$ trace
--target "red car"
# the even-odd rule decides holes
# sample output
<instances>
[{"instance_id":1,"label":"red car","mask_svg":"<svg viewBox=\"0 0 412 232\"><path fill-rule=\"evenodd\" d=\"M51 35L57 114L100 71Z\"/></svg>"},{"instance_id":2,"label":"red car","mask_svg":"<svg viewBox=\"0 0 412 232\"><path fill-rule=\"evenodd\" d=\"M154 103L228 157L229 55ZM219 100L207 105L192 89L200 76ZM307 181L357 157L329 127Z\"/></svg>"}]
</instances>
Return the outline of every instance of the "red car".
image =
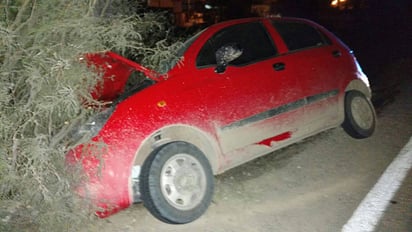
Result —
<instances>
[{"instance_id":1,"label":"red car","mask_svg":"<svg viewBox=\"0 0 412 232\"><path fill-rule=\"evenodd\" d=\"M72 137L79 138L88 133L90 140L78 146L66 156L69 163L80 163L89 180L76 190L82 195L89 197L102 209L97 215L104 217L128 207L133 203L142 201L145 207L156 217L164 222L178 224L191 222L203 214L211 203L214 186L214 175L325 130L342 125L346 132L354 138L365 138L372 135L376 121L375 112L370 100L371 94L367 78L362 71L350 49L322 26L304 19L275 17L277 18L253 18L228 21L211 26L187 40L162 71L155 72L112 52L88 55L87 60L104 70L104 83L94 91L95 98L107 102L109 106L90 121L78 127ZM140 77L137 72L145 74Z\"/></svg>"}]
</instances>

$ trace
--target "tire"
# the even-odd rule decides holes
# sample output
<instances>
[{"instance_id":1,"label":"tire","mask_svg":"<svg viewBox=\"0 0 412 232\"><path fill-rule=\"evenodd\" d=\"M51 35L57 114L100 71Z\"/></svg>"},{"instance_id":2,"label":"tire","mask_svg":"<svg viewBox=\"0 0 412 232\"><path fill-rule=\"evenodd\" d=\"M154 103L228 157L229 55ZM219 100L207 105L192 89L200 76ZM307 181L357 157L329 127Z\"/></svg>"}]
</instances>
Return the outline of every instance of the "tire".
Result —
<instances>
[{"instance_id":1,"label":"tire","mask_svg":"<svg viewBox=\"0 0 412 232\"><path fill-rule=\"evenodd\" d=\"M369 99L365 95L360 92L356 91L350 91L346 93L345 98L344 106L345 116L344 121L342 125L343 129L352 137L357 139L361 139L369 137L373 134L376 124L376 114L373 106Z\"/></svg>"},{"instance_id":2,"label":"tire","mask_svg":"<svg viewBox=\"0 0 412 232\"><path fill-rule=\"evenodd\" d=\"M140 187L142 200L144 205L150 212L155 217L164 222L172 224L183 224L191 222L197 219L206 211L210 204L212 199L214 186L214 179L211 167L205 155L196 147L191 144L183 142L174 142L162 146L150 155L143 165L140 177Z\"/></svg>"}]
</instances>

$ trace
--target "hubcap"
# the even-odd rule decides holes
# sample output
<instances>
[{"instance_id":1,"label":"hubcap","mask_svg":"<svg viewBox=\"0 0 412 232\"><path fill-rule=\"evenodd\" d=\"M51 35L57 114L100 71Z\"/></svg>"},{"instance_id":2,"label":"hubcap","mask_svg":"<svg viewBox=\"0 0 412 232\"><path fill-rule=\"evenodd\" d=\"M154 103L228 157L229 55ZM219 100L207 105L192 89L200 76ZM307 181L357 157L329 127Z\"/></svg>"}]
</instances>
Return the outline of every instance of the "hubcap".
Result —
<instances>
[{"instance_id":1,"label":"hubcap","mask_svg":"<svg viewBox=\"0 0 412 232\"><path fill-rule=\"evenodd\" d=\"M161 171L161 190L163 195L168 202L170 204L174 207L181 210L189 210L197 206L203 199L206 189L206 175L200 162L192 156L187 154L176 154L167 160Z\"/></svg>"},{"instance_id":2,"label":"hubcap","mask_svg":"<svg viewBox=\"0 0 412 232\"><path fill-rule=\"evenodd\" d=\"M372 127L374 119L373 113L370 109L370 107L368 103L364 98L360 97L355 97L352 102L351 104L352 110L352 114L355 121L362 129L368 129Z\"/></svg>"}]
</instances>

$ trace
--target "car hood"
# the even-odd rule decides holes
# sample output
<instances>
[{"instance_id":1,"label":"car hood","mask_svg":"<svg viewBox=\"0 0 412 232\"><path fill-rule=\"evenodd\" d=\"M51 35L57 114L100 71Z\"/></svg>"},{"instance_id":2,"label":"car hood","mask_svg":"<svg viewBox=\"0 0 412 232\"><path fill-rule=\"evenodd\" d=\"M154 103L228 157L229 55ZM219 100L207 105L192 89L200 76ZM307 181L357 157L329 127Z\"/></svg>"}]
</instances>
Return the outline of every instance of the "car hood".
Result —
<instances>
[{"instance_id":1,"label":"car hood","mask_svg":"<svg viewBox=\"0 0 412 232\"><path fill-rule=\"evenodd\" d=\"M118 98L125 90L125 86L130 75L135 71L141 72L148 78L155 82L159 82L164 80L163 76L155 71L145 67L122 56L116 53L109 51L105 52L97 53L88 53L83 57L86 61L89 66L95 68L97 72L102 73L102 82L99 82L91 93L94 99L101 101L112 101Z\"/></svg>"}]
</instances>

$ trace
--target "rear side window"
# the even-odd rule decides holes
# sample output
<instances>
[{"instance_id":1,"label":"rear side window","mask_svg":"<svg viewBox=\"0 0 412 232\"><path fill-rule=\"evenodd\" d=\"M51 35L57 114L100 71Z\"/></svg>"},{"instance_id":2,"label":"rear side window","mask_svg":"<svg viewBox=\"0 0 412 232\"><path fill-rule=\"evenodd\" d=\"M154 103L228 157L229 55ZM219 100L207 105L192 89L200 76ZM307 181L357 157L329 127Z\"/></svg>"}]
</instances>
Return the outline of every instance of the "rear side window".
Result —
<instances>
[{"instance_id":1,"label":"rear side window","mask_svg":"<svg viewBox=\"0 0 412 232\"><path fill-rule=\"evenodd\" d=\"M225 28L218 32L207 41L200 51L196 60L196 67L202 67L216 65L216 61L215 52L222 46L230 44L237 44L243 51L242 55L238 58L230 63L230 64L239 66L248 64L262 60L276 55L277 51L270 37L267 33L266 30L262 24L258 22L251 23L245 23L232 26Z\"/></svg>"},{"instance_id":2,"label":"rear side window","mask_svg":"<svg viewBox=\"0 0 412 232\"><path fill-rule=\"evenodd\" d=\"M325 45L331 43L329 39L319 31L315 28L310 25L304 23L298 22L271 21L274 27L275 27L283 39L287 46L290 51L292 51L314 47Z\"/></svg>"}]
</instances>

